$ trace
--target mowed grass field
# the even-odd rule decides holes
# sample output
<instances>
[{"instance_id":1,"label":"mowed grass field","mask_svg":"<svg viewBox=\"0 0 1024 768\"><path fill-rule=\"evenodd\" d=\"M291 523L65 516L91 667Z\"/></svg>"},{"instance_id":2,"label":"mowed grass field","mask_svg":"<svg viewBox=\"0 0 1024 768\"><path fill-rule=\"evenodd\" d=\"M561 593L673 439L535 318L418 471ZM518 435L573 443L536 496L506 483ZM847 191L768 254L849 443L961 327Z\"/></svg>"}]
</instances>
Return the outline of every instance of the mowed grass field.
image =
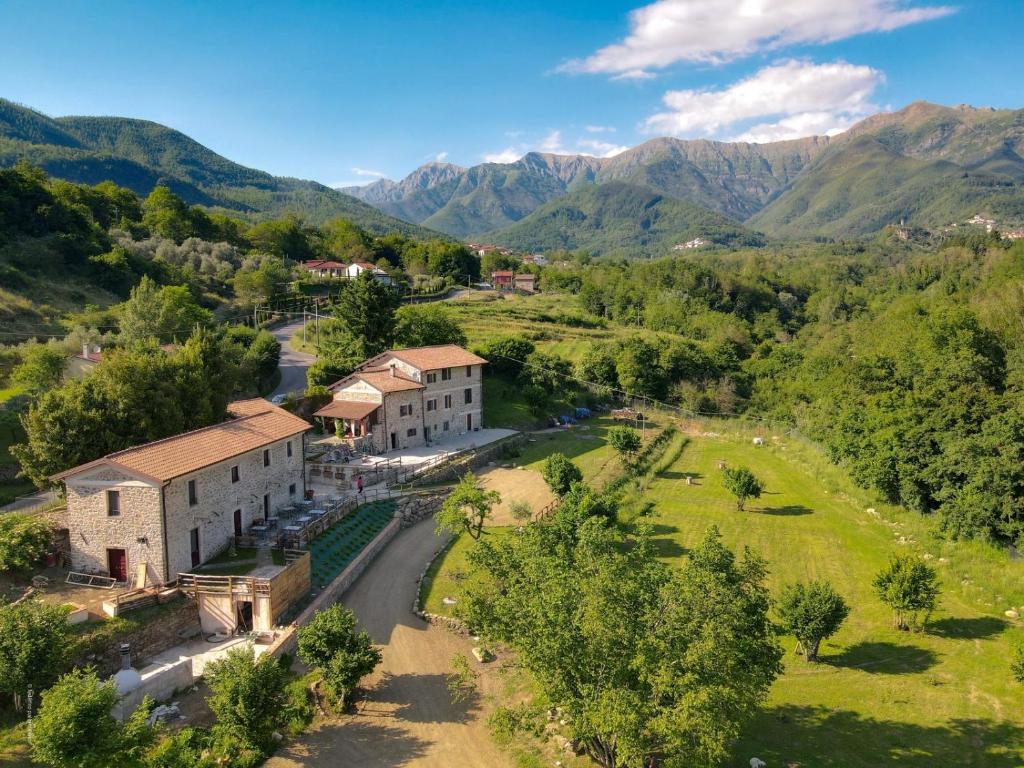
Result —
<instances>
[{"instance_id":1,"label":"mowed grass field","mask_svg":"<svg viewBox=\"0 0 1024 768\"><path fill-rule=\"evenodd\" d=\"M654 503L650 516L633 522L651 524L661 554L668 562L680 562L712 525L718 526L726 542L737 551L748 545L768 561L770 590L777 596L783 584L798 580L829 579L846 598L852 610L840 633L822 645L820 664L808 664L793 653L795 640L783 637L786 670L771 690L769 702L738 743L728 765L745 766L754 755L774 766L970 766L1024 766L1024 687L1011 679L1009 662L1012 646L1024 639L1024 625L1002 618L1007 607L1024 605L1024 562L981 543L951 543L933 536L931 521L896 508L875 504L812 447L795 438L766 439L766 446L753 446L750 433L691 433L682 452L649 483L640 500ZM890 611L874 596L870 581L897 551L928 557L942 575L942 603L925 632L907 633L890 629ZM731 466L747 466L766 482L766 494L740 513L722 484L719 460ZM469 541L460 539L437 566L438 573L428 592L428 611L449 612L439 593L455 594L458 580L446 581L448 569L464 570ZM560 443L576 451L573 457L590 476L611 457L602 440L583 445L577 433L550 444L535 443L537 456L523 456L534 467L544 449L557 450ZM644 507L635 499L627 499L630 510Z\"/></svg>"}]
</instances>

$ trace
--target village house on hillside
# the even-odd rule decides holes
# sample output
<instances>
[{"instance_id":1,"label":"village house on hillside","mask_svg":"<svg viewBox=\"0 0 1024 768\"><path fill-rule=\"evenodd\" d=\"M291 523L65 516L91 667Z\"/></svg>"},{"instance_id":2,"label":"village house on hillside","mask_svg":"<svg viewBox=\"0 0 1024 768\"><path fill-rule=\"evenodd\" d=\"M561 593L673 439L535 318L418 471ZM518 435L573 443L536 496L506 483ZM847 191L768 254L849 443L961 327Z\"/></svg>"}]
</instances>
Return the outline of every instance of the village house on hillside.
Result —
<instances>
[{"instance_id":1,"label":"village house on hillside","mask_svg":"<svg viewBox=\"0 0 1024 768\"><path fill-rule=\"evenodd\" d=\"M496 290L503 291L512 290L515 273L510 270L496 270L491 273L491 283Z\"/></svg>"},{"instance_id":2,"label":"village house on hillside","mask_svg":"<svg viewBox=\"0 0 1024 768\"><path fill-rule=\"evenodd\" d=\"M304 493L304 464L303 435L311 426L304 420L259 398L231 403L229 421L114 453L60 473L51 478L65 485L67 502L65 524L69 535L70 567L73 571L108 574L120 582L134 581L143 568L148 584L169 583L224 551L234 537L247 532L252 523L270 517L278 508L301 499Z\"/></svg>"},{"instance_id":3,"label":"village house on hillside","mask_svg":"<svg viewBox=\"0 0 1024 768\"><path fill-rule=\"evenodd\" d=\"M456 345L435 346L387 351L364 362L350 375L330 386L334 400L313 414L332 423L340 422L342 434L376 452L408 448L442 440L449 435L464 433L480 429L482 406L482 366L488 361Z\"/></svg>"},{"instance_id":4,"label":"village house on hillside","mask_svg":"<svg viewBox=\"0 0 1024 768\"><path fill-rule=\"evenodd\" d=\"M370 262L357 261L350 264L346 264L334 261L314 260L303 261L301 267L312 276L321 279L354 279L364 272L370 272L375 279L386 285L390 285L392 281L390 276L386 272Z\"/></svg>"}]
</instances>

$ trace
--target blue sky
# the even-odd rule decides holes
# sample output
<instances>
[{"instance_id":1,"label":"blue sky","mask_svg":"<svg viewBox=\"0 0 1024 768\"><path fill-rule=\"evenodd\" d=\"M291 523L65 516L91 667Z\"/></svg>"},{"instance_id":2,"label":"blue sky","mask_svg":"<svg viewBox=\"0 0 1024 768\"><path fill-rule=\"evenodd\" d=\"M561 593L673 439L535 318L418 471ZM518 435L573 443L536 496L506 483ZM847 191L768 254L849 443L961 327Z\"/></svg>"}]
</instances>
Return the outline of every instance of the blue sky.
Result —
<instances>
[{"instance_id":1,"label":"blue sky","mask_svg":"<svg viewBox=\"0 0 1024 768\"><path fill-rule=\"evenodd\" d=\"M52 115L99 114L147 118L178 129L232 160L276 174L310 178L329 184L370 182L380 173L397 179L427 160L441 158L464 165L514 158L531 149L603 155L659 135L764 140L840 130L865 114L918 100L1024 108L1024 66L1019 55L1024 2L1013 0L662 0L655 2L404 2L64 2L0 0L0 95Z\"/></svg>"}]
</instances>

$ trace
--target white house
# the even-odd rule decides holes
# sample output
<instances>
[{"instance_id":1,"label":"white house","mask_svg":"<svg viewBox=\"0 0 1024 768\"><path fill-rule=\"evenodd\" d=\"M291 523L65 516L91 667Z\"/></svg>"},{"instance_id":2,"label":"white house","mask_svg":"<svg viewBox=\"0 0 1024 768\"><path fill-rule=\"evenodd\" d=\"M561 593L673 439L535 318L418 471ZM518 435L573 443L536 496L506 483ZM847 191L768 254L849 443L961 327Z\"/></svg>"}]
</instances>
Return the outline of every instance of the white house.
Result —
<instances>
[{"instance_id":1,"label":"white house","mask_svg":"<svg viewBox=\"0 0 1024 768\"><path fill-rule=\"evenodd\" d=\"M370 272L374 279L386 285L390 285L392 281L390 277L386 272L370 262L364 262L358 261L347 265L345 272L345 276L350 279L358 278L364 272Z\"/></svg>"}]
</instances>

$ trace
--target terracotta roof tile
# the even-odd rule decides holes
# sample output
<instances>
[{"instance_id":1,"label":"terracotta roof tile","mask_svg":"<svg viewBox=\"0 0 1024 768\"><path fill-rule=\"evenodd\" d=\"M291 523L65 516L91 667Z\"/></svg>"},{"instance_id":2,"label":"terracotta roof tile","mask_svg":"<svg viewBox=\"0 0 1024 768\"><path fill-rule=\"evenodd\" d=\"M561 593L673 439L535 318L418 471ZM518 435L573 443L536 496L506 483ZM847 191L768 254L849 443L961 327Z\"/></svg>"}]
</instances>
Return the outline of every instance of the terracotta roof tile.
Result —
<instances>
[{"instance_id":1,"label":"terracotta roof tile","mask_svg":"<svg viewBox=\"0 0 1024 768\"><path fill-rule=\"evenodd\" d=\"M228 410L237 418L214 425L114 453L55 475L50 479L61 480L97 466L106 465L117 467L163 482L204 468L269 444L304 432L310 428L309 423L285 410L259 398L231 403Z\"/></svg>"},{"instance_id":2,"label":"terracotta roof tile","mask_svg":"<svg viewBox=\"0 0 1024 768\"><path fill-rule=\"evenodd\" d=\"M459 346L451 344L433 346L392 350L387 351L369 360L361 366L359 370L365 370L370 366L378 365L391 358L396 358L422 371L436 370L443 368L482 364L486 364L487 360L472 353Z\"/></svg>"},{"instance_id":3,"label":"terracotta roof tile","mask_svg":"<svg viewBox=\"0 0 1024 768\"><path fill-rule=\"evenodd\" d=\"M317 411L313 415L333 418L360 419L368 415L380 407L381 403L360 401L334 400Z\"/></svg>"}]
</instances>

